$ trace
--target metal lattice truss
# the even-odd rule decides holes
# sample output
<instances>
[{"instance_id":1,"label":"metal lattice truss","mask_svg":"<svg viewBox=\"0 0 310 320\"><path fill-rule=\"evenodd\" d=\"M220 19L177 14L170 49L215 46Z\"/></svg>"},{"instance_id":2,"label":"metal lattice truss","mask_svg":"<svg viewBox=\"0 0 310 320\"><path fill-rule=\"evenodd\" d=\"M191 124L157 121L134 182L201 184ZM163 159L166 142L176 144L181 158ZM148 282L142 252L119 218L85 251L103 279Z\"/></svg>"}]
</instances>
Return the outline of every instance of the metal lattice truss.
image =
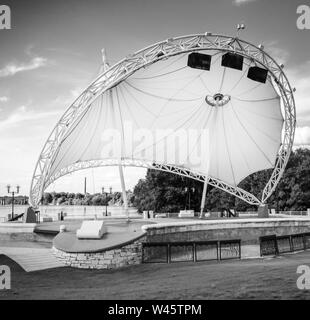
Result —
<instances>
[{"instance_id":1,"label":"metal lattice truss","mask_svg":"<svg viewBox=\"0 0 310 320\"><path fill-rule=\"evenodd\" d=\"M117 166L121 164L123 166L138 167L142 167L148 169L154 169L172 173L199 181L204 182L207 178L206 176L201 174L190 171L186 168L182 168L170 165L154 163L149 161L134 160L130 159L128 160L124 160L120 162L113 159L107 160L95 160L79 162L62 169L49 179L46 183L48 185L52 184L53 182L61 177L80 170L91 168L109 166ZM240 188L233 187L221 181L211 177L209 177L208 184L230 193L237 197L246 201L249 203L259 205L260 201L254 196L250 193Z\"/></svg>"},{"instance_id":2,"label":"metal lattice truss","mask_svg":"<svg viewBox=\"0 0 310 320\"><path fill-rule=\"evenodd\" d=\"M95 167L111 165L137 166L156 169L177 174L195 179L203 182L207 177L188 170L167 165L124 159L116 162L105 160L93 160L85 162L79 162L62 169L49 178L50 168L56 153L66 133L84 111L103 93L123 81L138 70L160 60L184 53L203 50L216 50L237 53L255 62L268 70L274 84L278 88L283 106L284 120L282 139L274 169L270 178L264 189L260 200L256 197L240 188L229 185L213 177L209 177L209 184L227 192L253 205L259 205L266 202L276 187L283 173L292 149L296 122L296 115L293 91L283 70L271 56L264 51L262 46L257 47L250 43L234 37L206 33L202 34L171 38L143 49L125 58L111 67L94 80L91 84L74 102L67 110L56 125L45 144L36 165L30 189L30 203L34 206L38 205L45 189L53 182L60 177L78 170Z\"/></svg>"}]
</instances>

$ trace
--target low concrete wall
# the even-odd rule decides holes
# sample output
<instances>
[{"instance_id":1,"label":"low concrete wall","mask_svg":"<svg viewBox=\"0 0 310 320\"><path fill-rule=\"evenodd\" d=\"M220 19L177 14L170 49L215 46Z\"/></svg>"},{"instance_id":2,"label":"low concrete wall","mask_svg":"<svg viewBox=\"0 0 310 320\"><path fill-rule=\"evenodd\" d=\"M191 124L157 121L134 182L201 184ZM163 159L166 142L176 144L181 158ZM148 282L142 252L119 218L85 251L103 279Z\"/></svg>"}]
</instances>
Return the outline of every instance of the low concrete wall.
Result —
<instances>
[{"instance_id":1,"label":"low concrete wall","mask_svg":"<svg viewBox=\"0 0 310 320\"><path fill-rule=\"evenodd\" d=\"M34 231L36 224L28 223L29 224L24 223L14 222L10 222L6 223L0 223L0 241L29 241L33 242L37 241L42 242L51 242L54 237L54 235L50 235L36 234Z\"/></svg>"},{"instance_id":2,"label":"low concrete wall","mask_svg":"<svg viewBox=\"0 0 310 320\"><path fill-rule=\"evenodd\" d=\"M56 257L61 261L67 265L72 267L88 269L115 269L126 266L132 265L136 265L142 263L142 245L141 240L136 241L132 243L119 248L96 253L68 253L60 250L53 247L53 251Z\"/></svg>"},{"instance_id":3,"label":"low concrete wall","mask_svg":"<svg viewBox=\"0 0 310 320\"><path fill-rule=\"evenodd\" d=\"M36 225L35 223L31 223L13 222L8 222L4 223L0 223L0 234L18 233L33 233L34 229Z\"/></svg>"},{"instance_id":4,"label":"low concrete wall","mask_svg":"<svg viewBox=\"0 0 310 320\"><path fill-rule=\"evenodd\" d=\"M34 242L41 242L52 243L54 236L55 235L45 235L33 233L0 233L0 241L9 241Z\"/></svg>"},{"instance_id":5,"label":"low concrete wall","mask_svg":"<svg viewBox=\"0 0 310 320\"><path fill-rule=\"evenodd\" d=\"M185 222L163 223L145 226L143 228L147 233L146 242L175 242L198 241L213 241L226 240L241 239L242 244L258 244L261 236L273 235L274 234L278 236L310 232L310 219L303 217L294 218L242 219L231 220L201 221Z\"/></svg>"}]
</instances>

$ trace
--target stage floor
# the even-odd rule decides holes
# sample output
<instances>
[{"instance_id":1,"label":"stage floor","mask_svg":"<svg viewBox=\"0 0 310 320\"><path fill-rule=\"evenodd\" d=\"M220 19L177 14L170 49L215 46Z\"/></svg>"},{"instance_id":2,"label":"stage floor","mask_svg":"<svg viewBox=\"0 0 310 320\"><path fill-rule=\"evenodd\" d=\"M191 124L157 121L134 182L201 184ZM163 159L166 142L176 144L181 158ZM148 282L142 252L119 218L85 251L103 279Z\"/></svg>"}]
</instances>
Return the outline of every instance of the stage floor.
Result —
<instances>
[{"instance_id":1,"label":"stage floor","mask_svg":"<svg viewBox=\"0 0 310 320\"><path fill-rule=\"evenodd\" d=\"M35 233L54 235L53 246L58 249L70 253L89 253L100 252L122 247L137 240L151 230L151 234L158 234L157 238L161 238L178 237L179 241L184 241L188 237L187 233L196 235L198 231L202 234L204 240L210 240L218 239L222 236L221 240L230 239L242 239L244 244L253 244L258 242L259 236L265 235L268 230L279 230L284 234L288 233L281 226L291 226L295 230L299 231L294 227L300 224L304 225L302 232L304 232L305 224L309 227L310 221L310 217L271 217L266 219L245 217L241 218L219 219L200 219L196 218L167 218L147 220L139 219L133 219L129 223L124 219L109 219L105 220L108 231L101 239L78 240L76 236L76 230L80 228L83 220L69 220L38 224L35 229ZM60 224L67 226L67 232L59 233Z\"/></svg>"},{"instance_id":2,"label":"stage floor","mask_svg":"<svg viewBox=\"0 0 310 320\"><path fill-rule=\"evenodd\" d=\"M110 221L105 221L108 231L101 239L85 239L81 240L76 237L76 230L80 228L82 221L65 221L41 224L36 229L36 233L57 234L54 239L53 242L54 247L60 250L70 253L91 253L105 251L121 247L138 239L144 235L145 231L142 230L141 226L155 223L150 221L138 221L136 220L128 222L124 220L121 221L117 220ZM68 231L59 234L59 229L60 225L66 225Z\"/></svg>"}]
</instances>

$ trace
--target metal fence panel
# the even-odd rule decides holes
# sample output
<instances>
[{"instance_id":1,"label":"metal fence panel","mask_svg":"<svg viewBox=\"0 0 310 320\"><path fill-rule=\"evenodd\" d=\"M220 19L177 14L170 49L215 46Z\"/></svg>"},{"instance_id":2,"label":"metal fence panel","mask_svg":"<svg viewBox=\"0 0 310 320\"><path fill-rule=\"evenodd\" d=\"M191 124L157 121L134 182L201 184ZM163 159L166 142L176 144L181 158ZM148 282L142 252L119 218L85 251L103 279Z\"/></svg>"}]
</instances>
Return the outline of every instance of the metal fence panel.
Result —
<instances>
[{"instance_id":1,"label":"metal fence panel","mask_svg":"<svg viewBox=\"0 0 310 320\"><path fill-rule=\"evenodd\" d=\"M143 247L142 258L143 256L142 261L145 263L168 263L168 248L167 244L144 244Z\"/></svg>"},{"instance_id":2,"label":"metal fence panel","mask_svg":"<svg viewBox=\"0 0 310 320\"><path fill-rule=\"evenodd\" d=\"M170 243L170 262L183 262L194 261L194 247L193 243L184 243L176 244Z\"/></svg>"},{"instance_id":3,"label":"metal fence panel","mask_svg":"<svg viewBox=\"0 0 310 320\"><path fill-rule=\"evenodd\" d=\"M310 249L310 233L305 233L304 235L304 239L305 249Z\"/></svg>"},{"instance_id":4,"label":"metal fence panel","mask_svg":"<svg viewBox=\"0 0 310 320\"><path fill-rule=\"evenodd\" d=\"M303 250L305 249L304 236L303 234L300 234L296 235L292 235L291 237L292 247L292 251L296 251Z\"/></svg>"},{"instance_id":5,"label":"metal fence panel","mask_svg":"<svg viewBox=\"0 0 310 320\"><path fill-rule=\"evenodd\" d=\"M233 259L240 259L241 257L241 241L239 240L228 240L226 241L221 241L220 244L220 260Z\"/></svg>"},{"instance_id":6,"label":"metal fence panel","mask_svg":"<svg viewBox=\"0 0 310 320\"><path fill-rule=\"evenodd\" d=\"M241 259L241 240L225 240L223 241L206 241L174 243L143 243L142 261L145 263L163 263L176 262L199 261L217 260L236 259ZM260 237L260 250L261 256L276 255L289 252L310 249L310 233L302 233L304 234L299 234L283 236L278 237L275 235Z\"/></svg>"},{"instance_id":7,"label":"metal fence panel","mask_svg":"<svg viewBox=\"0 0 310 320\"><path fill-rule=\"evenodd\" d=\"M278 252L281 253L287 253L292 251L291 240L290 236L280 236L282 237L277 237L277 242Z\"/></svg>"},{"instance_id":8,"label":"metal fence panel","mask_svg":"<svg viewBox=\"0 0 310 320\"><path fill-rule=\"evenodd\" d=\"M196 261L203 261L214 260L218 260L218 243L216 242L210 242L208 243L196 243L195 248Z\"/></svg>"},{"instance_id":9,"label":"metal fence panel","mask_svg":"<svg viewBox=\"0 0 310 320\"><path fill-rule=\"evenodd\" d=\"M273 235L269 236L259 237L260 243L260 250L261 256L272 255L276 255L278 254L277 241L276 235Z\"/></svg>"}]
</instances>

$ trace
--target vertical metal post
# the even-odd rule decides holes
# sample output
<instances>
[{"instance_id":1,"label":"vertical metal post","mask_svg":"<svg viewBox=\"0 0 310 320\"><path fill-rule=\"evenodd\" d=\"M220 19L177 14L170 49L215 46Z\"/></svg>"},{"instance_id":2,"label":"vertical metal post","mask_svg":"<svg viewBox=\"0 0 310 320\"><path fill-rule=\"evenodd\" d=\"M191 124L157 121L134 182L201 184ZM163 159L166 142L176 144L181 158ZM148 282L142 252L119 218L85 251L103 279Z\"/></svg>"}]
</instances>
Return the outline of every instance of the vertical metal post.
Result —
<instances>
[{"instance_id":1,"label":"vertical metal post","mask_svg":"<svg viewBox=\"0 0 310 320\"><path fill-rule=\"evenodd\" d=\"M106 199L106 216L108 216L107 209L108 205L107 198L107 192L105 193Z\"/></svg>"},{"instance_id":2,"label":"vertical metal post","mask_svg":"<svg viewBox=\"0 0 310 320\"><path fill-rule=\"evenodd\" d=\"M14 190L12 193L12 221L14 218Z\"/></svg>"},{"instance_id":3,"label":"vertical metal post","mask_svg":"<svg viewBox=\"0 0 310 320\"><path fill-rule=\"evenodd\" d=\"M203 212L205 204L206 197L207 187L209 182L209 178L206 178L204 182L204 184L202 196L200 211L200 215L199 218L202 218L203 216Z\"/></svg>"},{"instance_id":4,"label":"vertical metal post","mask_svg":"<svg viewBox=\"0 0 310 320\"><path fill-rule=\"evenodd\" d=\"M127 216L127 221L129 221L129 216L128 203L126 191L124 178L123 169L123 168L120 164L119 167L119 171L121 183L122 191L123 205L124 203L125 212Z\"/></svg>"},{"instance_id":5,"label":"vertical metal post","mask_svg":"<svg viewBox=\"0 0 310 320\"><path fill-rule=\"evenodd\" d=\"M125 183L123 170L123 166L121 164L117 167L119 167L119 172L121 184L122 192L122 197L126 215L127 217L127 221L129 221L128 201L127 198ZM100 69L100 73L104 72L109 69L109 65L107 61L107 58L105 49L104 48L101 50L102 54L102 65Z\"/></svg>"},{"instance_id":6,"label":"vertical metal post","mask_svg":"<svg viewBox=\"0 0 310 320\"><path fill-rule=\"evenodd\" d=\"M86 198L87 188L87 179L85 176L84 181L84 195Z\"/></svg>"}]
</instances>

